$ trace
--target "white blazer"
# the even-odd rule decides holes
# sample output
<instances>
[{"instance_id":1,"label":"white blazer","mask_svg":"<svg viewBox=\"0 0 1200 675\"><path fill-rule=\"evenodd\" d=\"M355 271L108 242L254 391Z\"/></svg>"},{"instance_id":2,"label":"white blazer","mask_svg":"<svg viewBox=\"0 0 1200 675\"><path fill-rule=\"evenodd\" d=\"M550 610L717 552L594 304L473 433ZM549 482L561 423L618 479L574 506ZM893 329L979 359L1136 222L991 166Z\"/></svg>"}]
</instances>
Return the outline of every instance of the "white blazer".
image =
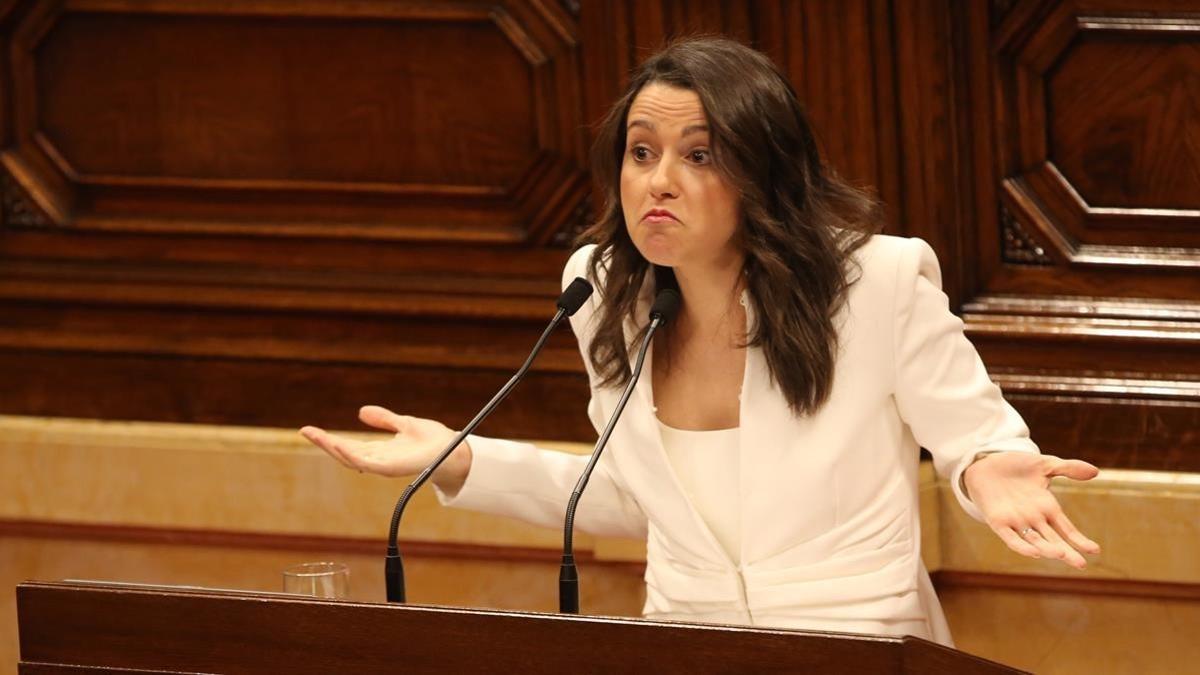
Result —
<instances>
[{"instance_id":1,"label":"white blazer","mask_svg":"<svg viewBox=\"0 0 1200 675\"><path fill-rule=\"evenodd\" d=\"M930 450L938 473L948 475L960 505L978 520L982 514L960 491L959 476L979 451L1037 451L1021 418L1001 397L940 289L940 273L933 249L920 240L876 235L855 254L862 271L838 318L840 342L831 397L817 413L803 418L794 415L771 378L761 349L749 348L740 398L740 474L734 490L741 505L741 564L735 564L698 514L674 474L664 451L653 405L651 355L579 505L576 527L593 534L647 538L645 616L651 618L896 635L910 634L952 645L950 634L920 558L918 479L919 446ZM549 527L561 527L567 499L587 459L515 442L472 436L473 464L462 488L455 496L439 495L446 505L508 515ZM597 430L603 430L619 399L620 389L600 388L587 356L598 293L571 319L592 382L588 414ZM573 253L564 271L563 286L585 273L594 245ZM638 321L644 321L654 293L652 274L648 274L641 291ZM634 322L625 325L632 359ZM742 297L752 323L754 307Z\"/></svg>"}]
</instances>

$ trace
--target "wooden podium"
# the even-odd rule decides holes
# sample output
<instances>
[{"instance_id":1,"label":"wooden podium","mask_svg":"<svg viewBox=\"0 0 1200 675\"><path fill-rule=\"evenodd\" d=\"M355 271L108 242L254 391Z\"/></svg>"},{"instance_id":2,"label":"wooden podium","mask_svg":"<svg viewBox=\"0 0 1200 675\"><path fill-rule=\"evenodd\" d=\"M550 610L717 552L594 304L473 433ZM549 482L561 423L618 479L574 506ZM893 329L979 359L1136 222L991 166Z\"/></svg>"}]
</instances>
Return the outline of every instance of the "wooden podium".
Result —
<instances>
[{"instance_id":1,"label":"wooden podium","mask_svg":"<svg viewBox=\"0 0 1200 675\"><path fill-rule=\"evenodd\" d=\"M324 600L281 594L81 582L26 582L17 587L21 673L135 672L140 673L426 673L449 674L680 673L1010 673L1018 671L919 639L623 619Z\"/></svg>"}]
</instances>

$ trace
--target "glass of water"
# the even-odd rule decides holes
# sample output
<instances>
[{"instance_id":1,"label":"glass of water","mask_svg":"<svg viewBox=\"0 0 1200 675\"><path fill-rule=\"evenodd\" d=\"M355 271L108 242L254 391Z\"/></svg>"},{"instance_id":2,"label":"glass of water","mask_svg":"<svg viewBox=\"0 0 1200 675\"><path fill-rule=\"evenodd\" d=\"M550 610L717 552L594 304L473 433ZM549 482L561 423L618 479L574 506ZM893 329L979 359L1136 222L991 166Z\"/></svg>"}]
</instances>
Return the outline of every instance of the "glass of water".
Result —
<instances>
[{"instance_id":1,"label":"glass of water","mask_svg":"<svg viewBox=\"0 0 1200 675\"><path fill-rule=\"evenodd\" d=\"M333 562L309 562L286 568L283 573L283 592L325 598L346 599L349 594L349 570L346 564Z\"/></svg>"}]
</instances>

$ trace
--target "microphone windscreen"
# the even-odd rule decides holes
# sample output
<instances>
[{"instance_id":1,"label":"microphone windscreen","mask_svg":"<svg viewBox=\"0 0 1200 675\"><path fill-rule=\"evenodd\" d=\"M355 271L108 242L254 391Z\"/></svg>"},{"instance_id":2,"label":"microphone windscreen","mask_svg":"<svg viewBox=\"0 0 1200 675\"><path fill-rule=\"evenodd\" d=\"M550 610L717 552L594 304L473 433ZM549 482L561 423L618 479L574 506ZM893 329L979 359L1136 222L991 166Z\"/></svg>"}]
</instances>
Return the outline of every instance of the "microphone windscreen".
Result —
<instances>
[{"instance_id":1,"label":"microphone windscreen","mask_svg":"<svg viewBox=\"0 0 1200 675\"><path fill-rule=\"evenodd\" d=\"M572 316L592 294L593 288L591 284L581 277L576 277L561 294L557 302L557 307L564 310L567 316Z\"/></svg>"},{"instance_id":2,"label":"microphone windscreen","mask_svg":"<svg viewBox=\"0 0 1200 675\"><path fill-rule=\"evenodd\" d=\"M681 302L681 297L678 291L673 288L666 288L659 291L650 310L650 315L651 319L660 318L660 324L667 324L672 320L680 308Z\"/></svg>"}]
</instances>

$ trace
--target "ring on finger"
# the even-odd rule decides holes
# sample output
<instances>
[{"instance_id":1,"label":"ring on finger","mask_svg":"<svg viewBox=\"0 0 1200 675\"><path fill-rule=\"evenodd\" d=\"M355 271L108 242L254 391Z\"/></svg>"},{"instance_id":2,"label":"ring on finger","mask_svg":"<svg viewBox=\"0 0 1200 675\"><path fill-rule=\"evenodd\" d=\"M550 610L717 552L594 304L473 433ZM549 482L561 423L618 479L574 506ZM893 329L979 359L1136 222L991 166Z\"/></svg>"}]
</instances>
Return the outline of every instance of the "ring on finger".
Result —
<instances>
[{"instance_id":1,"label":"ring on finger","mask_svg":"<svg viewBox=\"0 0 1200 675\"><path fill-rule=\"evenodd\" d=\"M1030 527L1024 527L1018 531L1019 536L1024 539L1028 537L1028 535L1032 533L1036 533L1036 530Z\"/></svg>"}]
</instances>

